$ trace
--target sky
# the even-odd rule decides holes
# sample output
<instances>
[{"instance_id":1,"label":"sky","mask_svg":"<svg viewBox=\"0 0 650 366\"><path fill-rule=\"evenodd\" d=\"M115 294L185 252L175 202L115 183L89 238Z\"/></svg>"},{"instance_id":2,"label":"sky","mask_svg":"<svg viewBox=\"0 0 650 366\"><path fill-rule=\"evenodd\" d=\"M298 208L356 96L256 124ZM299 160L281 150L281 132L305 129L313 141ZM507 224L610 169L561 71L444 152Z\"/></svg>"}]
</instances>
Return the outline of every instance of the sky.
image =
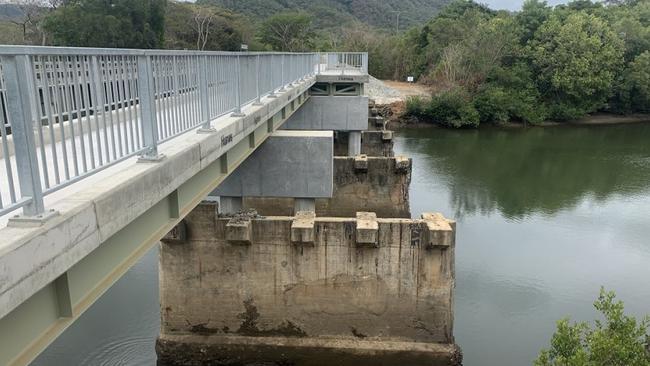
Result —
<instances>
[{"instance_id":1,"label":"sky","mask_svg":"<svg viewBox=\"0 0 650 366\"><path fill-rule=\"evenodd\" d=\"M478 2L486 4L491 8L497 10L506 10L515 11L520 10L524 0L475 0ZM556 5L566 3L570 0L547 0L548 5ZM5 3L10 3L14 1L9 0L0 0L0 4ZM180 1L191 2L195 2L195 0L178 0Z\"/></svg>"},{"instance_id":2,"label":"sky","mask_svg":"<svg viewBox=\"0 0 650 366\"><path fill-rule=\"evenodd\" d=\"M513 11L520 10L524 0L478 0L478 2L486 4L491 8L497 10L508 10ZM547 4L554 6L554 5L563 4L569 2L566 0L547 0Z\"/></svg>"},{"instance_id":3,"label":"sky","mask_svg":"<svg viewBox=\"0 0 650 366\"><path fill-rule=\"evenodd\" d=\"M524 0L476 0L477 2L487 4L491 8L497 10L508 10L513 11L520 10ZM547 3L552 6L560 4L566 3L570 0L547 0ZM195 0L179 0L182 1L191 2L195 2Z\"/></svg>"}]
</instances>

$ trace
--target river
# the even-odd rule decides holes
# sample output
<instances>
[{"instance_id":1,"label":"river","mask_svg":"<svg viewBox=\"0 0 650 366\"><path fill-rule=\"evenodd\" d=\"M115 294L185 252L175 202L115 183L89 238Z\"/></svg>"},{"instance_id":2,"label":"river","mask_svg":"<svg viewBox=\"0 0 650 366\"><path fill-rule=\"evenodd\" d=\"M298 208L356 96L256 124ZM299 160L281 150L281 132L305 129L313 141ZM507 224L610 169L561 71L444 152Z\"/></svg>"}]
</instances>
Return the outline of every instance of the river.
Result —
<instances>
[{"instance_id":1,"label":"river","mask_svg":"<svg viewBox=\"0 0 650 366\"><path fill-rule=\"evenodd\" d=\"M396 138L396 152L413 157L413 179L411 187L411 209L415 218L422 212L437 211L458 220L456 259L457 277L454 330L457 342L463 349L466 366L510 366L529 365L542 347L547 345L558 319L568 316L576 320L590 320L598 317L592 305L602 286L616 292L631 315L650 314L650 124L605 126L572 126L548 128L463 130L423 129L401 131ZM33 363L38 366L109 365L155 365L154 343L159 327L157 249L153 249Z\"/></svg>"}]
</instances>

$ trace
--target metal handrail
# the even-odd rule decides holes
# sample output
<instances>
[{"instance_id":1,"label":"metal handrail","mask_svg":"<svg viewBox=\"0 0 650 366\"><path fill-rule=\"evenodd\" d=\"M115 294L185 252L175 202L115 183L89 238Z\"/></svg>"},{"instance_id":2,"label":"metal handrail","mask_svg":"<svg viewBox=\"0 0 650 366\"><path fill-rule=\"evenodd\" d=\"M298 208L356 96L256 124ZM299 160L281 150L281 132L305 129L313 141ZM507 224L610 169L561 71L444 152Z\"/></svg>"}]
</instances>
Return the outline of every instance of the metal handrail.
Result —
<instances>
[{"instance_id":1,"label":"metal handrail","mask_svg":"<svg viewBox=\"0 0 650 366\"><path fill-rule=\"evenodd\" d=\"M44 213L43 197L136 154L143 159L156 159L158 144L193 129L210 129L212 120L227 114L242 115L242 108L249 103L259 103L261 98L283 91L288 85L320 72L323 55L315 53L295 53L215 52L15 46L0 46L0 128L4 174L0 173L0 216L22 207L24 216L38 216ZM367 70L367 53L336 54L337 66L324 62L325 70L340 69L343 64L343 70Z\"/></svg>"},{"instance_id":2,"label":"metal handrail","mask_svg":"<svg viewBox=\"0 0 650 366\"><path fill-rule=\"evenodd\" d=\"M319 63L324 65L324 70L329 71L339 71L342 75L347 71L357 71L363 73L368 73L368 54L365 52L331 52L321 54Z\"/></svg>"}]
</instances>

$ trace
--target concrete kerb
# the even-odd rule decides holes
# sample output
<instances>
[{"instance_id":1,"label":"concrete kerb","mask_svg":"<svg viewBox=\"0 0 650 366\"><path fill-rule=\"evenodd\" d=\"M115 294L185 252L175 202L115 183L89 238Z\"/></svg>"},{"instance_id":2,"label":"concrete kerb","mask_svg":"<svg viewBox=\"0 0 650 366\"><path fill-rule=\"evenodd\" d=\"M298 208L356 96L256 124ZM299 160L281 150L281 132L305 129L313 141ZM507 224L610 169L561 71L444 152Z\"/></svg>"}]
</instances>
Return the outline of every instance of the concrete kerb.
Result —
<instances>
[{"instance_id":1,"label":"concrete kerb","mask_svg":"<svg viewBox=\"0 0 650 366\"><path fill-rule=\"evenodd\" d=\"M58 211L62 214L38 228L0 228L0 286L0 318L4 317L17 306L69 269L74 264L153 205L171 193L183 182L218 159L227 149L237 144L256 128L279 112L284 105L283 98L264 98L265 106L247 106L245 110L247 115L243 118L223 117L216 120L219 124L217 133L207 134L188 133L160 145L159 150L166 155L166 159L157 164L136 164L136 158L129 159L84 180L83 188L73 185L57 192L55 201L51 196L47 202L47 207ZM294 99L312 86L316 78L311 78L287 92L289 99ZM20 266L16 264L16 255L20 255L19 251L33 252L29 248L41 248L39 258L26 258ZM224 146L221 138L230 134L233 139ZM74 251L76 255L64 258L57 258ZM67 222L68 227L60 227Z\"/></svg>"}]
</instances>

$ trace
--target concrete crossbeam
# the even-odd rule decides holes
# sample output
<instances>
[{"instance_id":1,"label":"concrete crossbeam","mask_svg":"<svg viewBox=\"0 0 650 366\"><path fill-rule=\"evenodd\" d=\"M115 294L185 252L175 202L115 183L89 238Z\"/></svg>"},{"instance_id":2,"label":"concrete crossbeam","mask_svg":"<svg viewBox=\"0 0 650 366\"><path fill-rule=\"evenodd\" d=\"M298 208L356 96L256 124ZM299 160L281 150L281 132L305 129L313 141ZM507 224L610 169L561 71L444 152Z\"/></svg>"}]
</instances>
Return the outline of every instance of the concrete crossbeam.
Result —
<instances>
[{"instance_id":1,"label":"concrete crossbeam","mask_svg":"<svg viewBox=\"0 0 650 366\"><path fill-rule=\"evenodd\" d=\"M236 170L210 195L237 197L247 196L262 197L317 198L331 197L333 189L333 133L329 131L292 131L282 130L274 133Z\"/></svg>"},{"instance_id":2,"label":"concrete crossbeam","mask_svg":"<svg viewBox=\"0 0 650 366\"><path fill-rule=\"evenodd\" d=\"M368 97L364 96L312 96L287 122L282 129L293 130L325 130L348 131L362 131L368 129Z\"/></svg>"}]
</instances>

